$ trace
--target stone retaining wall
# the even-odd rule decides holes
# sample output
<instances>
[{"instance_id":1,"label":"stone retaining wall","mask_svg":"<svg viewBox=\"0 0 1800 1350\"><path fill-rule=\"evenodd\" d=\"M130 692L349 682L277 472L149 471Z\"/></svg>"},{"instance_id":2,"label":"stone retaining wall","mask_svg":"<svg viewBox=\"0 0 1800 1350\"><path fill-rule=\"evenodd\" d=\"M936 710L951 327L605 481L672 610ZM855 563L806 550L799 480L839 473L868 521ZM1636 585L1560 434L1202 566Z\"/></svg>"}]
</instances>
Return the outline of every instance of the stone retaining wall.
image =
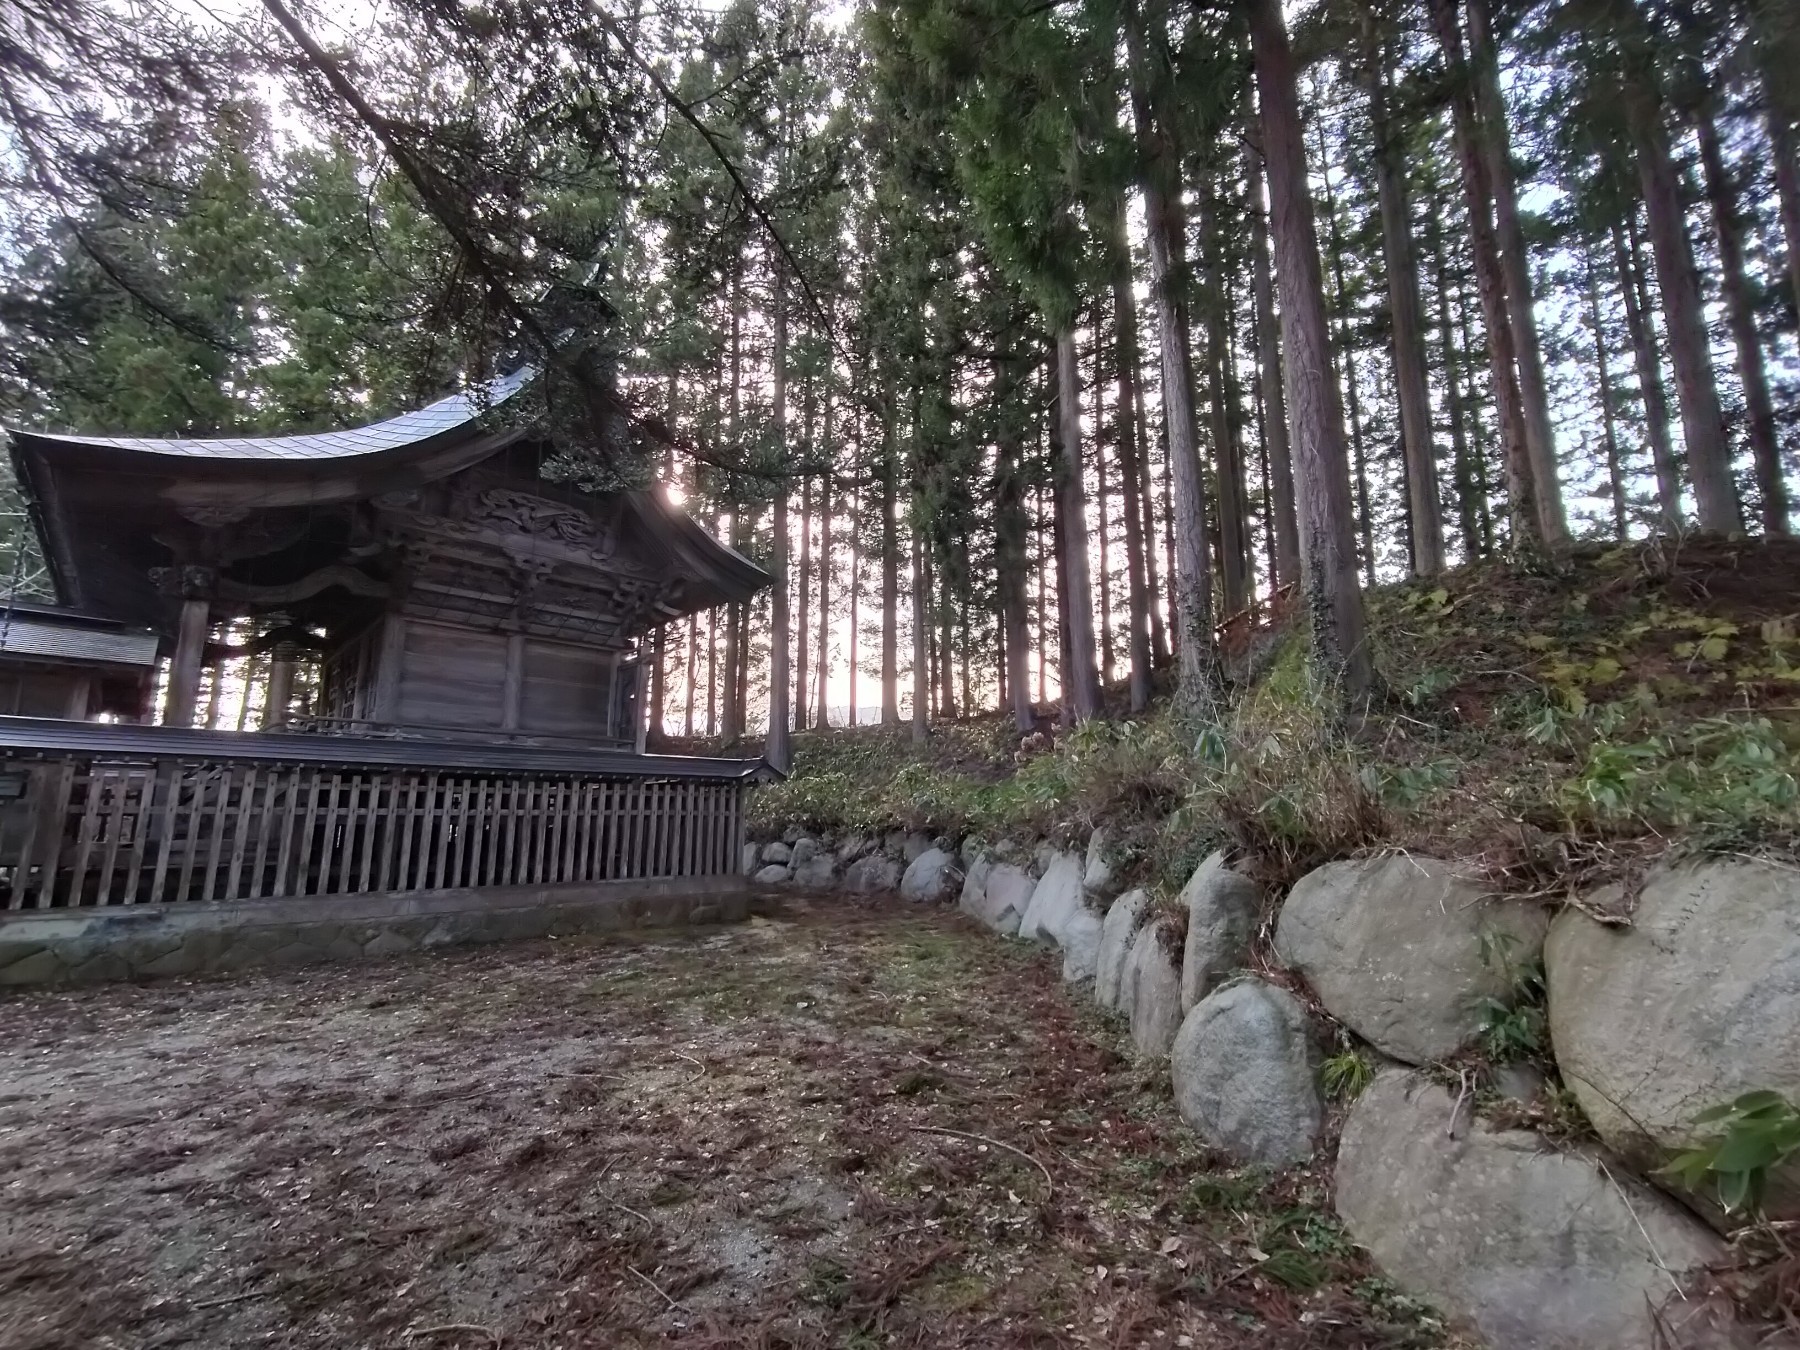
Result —
<instances>
[{"instance_id":1,"label":"stone retaining wall","mask_svg":"<svg viewBox=\"0 0 1800 1350\"><path fill-rule=\"evenodd\" d=\"M1117 889L1100 832L1079 853L1041 841L962 841L893 832L834 840L797 830L746 848L742 866L763 885L897 892L911 901L952 903L998 934L1060 949L1063 978L1127 1020L1135 1053L1165 1067L1180 1116L1213 1150L1266 1167L1330 1162L1345 1228L1403 1290L1437 1304L1494 1350L1776 1350L1800 1350L1792 1329L1744 1322L1705 1272L1735 1259L1723 1240L1746 1220L1677 1185L1659 1166L1702 1136L1694 1116L1751 1091L1772 1091L1800 1104L1800 878L1791 866L1734 857L1664 866L1647 877L1633 904L1617 887L1552 916L1540 902L1503 896L1450 862L1396 853L1323 865L1281 895L1265 895L1221 853L1206 859L1175 898ZM1764 1212L1776 1224L1800 1224L1800 1156L1770 1170ZM1323 1057L1334 1050L1339 1075L1358 1060L1368 1084L1352 1102L1326 1100ZM1572 1097L1598 1140L1573 1145ZM1506 1018L1528 1044L1488 1036L1494 1017Z\"/></svg>"},{"instance_id":2,"label":"stone retaining wall","mask_svg":"<svg viewBox=\"0 0 1800 1350\"><path fill-rule=\"evenodd\" d=\"M398 954L435 947L647 928L742 921L749 911L749 887L737 876L528 887L430 891L0 914L0 986L85 983L192 975L264 965L284 966Z\"/></svg>"}]
</instances>

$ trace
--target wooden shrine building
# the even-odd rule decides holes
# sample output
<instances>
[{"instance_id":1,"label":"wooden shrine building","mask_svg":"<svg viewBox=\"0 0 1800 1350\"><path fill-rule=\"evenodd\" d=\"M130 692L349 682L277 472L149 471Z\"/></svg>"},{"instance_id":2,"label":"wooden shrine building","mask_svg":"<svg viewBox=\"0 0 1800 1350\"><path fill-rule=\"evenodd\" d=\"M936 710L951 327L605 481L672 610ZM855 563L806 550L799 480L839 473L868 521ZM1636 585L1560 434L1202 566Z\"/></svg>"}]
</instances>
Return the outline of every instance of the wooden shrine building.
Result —
<instances>
[{"instance_id":1,"label":"wooden shrine building","mask_svg":"<svg viewBox=\"0 0 1800 1350\"><path fill-rule=\"evenodd\" d=\"M353 430L285 436L165 439L12 431L12 460L56 590L55 606L15 604L0 615L0 699L12 681L19 694L0 709L0 906L15 910L555 888L634 880L736 877L744 784L766 770L762 762L646 754L641 645L657 625L715 605L748 600L769 578L652 491L590 494L543 477L547 438L503 413L532 375L523 369L476 392ZM258 670L255 726L215 730L201 705L227 668Z\"/></svg>"}]
</instances>

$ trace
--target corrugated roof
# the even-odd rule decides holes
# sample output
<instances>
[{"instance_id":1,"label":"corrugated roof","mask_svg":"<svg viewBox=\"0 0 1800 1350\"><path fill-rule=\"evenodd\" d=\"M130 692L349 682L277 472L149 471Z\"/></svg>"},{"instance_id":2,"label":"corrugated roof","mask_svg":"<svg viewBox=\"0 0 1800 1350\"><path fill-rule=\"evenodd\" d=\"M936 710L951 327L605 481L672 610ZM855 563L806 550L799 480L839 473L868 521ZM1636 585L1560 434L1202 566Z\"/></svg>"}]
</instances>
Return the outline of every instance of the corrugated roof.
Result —
<instances>
[{"instance_id":1,"label":"corrugated roof","mask_svg":"<svg viewBox=\"0 0 1800 1350\"><path fill-rule=\"evenodd\" d=\"M0 611L0 653L49 659L150 667L157 661L158 636L152 631L124 628L98 628L88 624L60 623L43 616Z\"/></svg>"},{"instance_id":2,"label":"corrugated roof","mask_svg":"<svg viewBox=\"0 0 1800 1350\"><path fill-rule=\"evenodd\" d=\"M537 374L534 366L524 366L471 392L451 395L423 408L362 427L336 431L265 437L176 438L94 436L29 430L16 433L35 441L97 447L193 459L289 461L342 459L382 452L425 441L475 422L482 414L516 395Z\"/></svg>"}]
</instances>

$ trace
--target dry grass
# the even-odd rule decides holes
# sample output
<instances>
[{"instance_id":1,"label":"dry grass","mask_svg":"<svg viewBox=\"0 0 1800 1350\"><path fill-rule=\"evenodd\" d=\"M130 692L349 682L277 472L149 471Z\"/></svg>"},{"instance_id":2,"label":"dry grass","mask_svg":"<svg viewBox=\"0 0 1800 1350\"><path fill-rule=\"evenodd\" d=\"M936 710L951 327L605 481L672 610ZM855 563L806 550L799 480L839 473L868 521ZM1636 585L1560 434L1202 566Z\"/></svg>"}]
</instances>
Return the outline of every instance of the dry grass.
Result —
<instances>
[{"instance_id":1,"label":"dry grass","mask_svg":"<svg viewBox=\"0 0 1800 1350\"><path fill-rule=\"evenodd\" d=\"M1117 1032L1066 996L1052 962L994 940L937 911L833 907L700 937L599 945L563 942L235 979L16 997L0 1003L0 1176L5 1176L0 1342L11 1350L136 1346L440 1347L1095 1347L1151 1345L1357 1347L1446 1345L1445 1334L1383 1288L1328 1215L1323 1176L1303 1171L1272 1181L1220 1165L1176 1121L1162 1080L1121 1056Z\"/></svg>"}]
</instances>

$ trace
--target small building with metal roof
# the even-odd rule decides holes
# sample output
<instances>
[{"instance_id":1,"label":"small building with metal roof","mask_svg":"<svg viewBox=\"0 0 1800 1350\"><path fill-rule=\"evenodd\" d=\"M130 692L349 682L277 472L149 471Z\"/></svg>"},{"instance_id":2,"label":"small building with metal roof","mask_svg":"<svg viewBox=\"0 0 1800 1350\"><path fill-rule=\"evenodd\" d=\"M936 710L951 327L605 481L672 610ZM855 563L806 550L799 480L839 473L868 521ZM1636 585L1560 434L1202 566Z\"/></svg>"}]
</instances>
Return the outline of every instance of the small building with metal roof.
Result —
<instances>
[{"instance_id":1,"label":"small building with metal roof","mask_svg":"<svg viewBox=\"0 0 1800 1350\"><path fill-rule=\"evenodd\" d=\"M534 373L525 367L412 412L348 430L265 437L170 438L11 430L10 454L56 593L54 606L16 601L0 611L0 938L12 912L129 905L138 914L193 902L273 904L310 896L360 897L376 910L419 892L435 904L558 906L619 882L717 894L740 885L743 785L771 772L764 761L646 754L642 643L659 624L719 605L747 603L771 578L653 491L589 492L543 473L557 448L520 406ZM236 700L236 717L219 715L222 692Z\"/></svg>"}]
</instances>

